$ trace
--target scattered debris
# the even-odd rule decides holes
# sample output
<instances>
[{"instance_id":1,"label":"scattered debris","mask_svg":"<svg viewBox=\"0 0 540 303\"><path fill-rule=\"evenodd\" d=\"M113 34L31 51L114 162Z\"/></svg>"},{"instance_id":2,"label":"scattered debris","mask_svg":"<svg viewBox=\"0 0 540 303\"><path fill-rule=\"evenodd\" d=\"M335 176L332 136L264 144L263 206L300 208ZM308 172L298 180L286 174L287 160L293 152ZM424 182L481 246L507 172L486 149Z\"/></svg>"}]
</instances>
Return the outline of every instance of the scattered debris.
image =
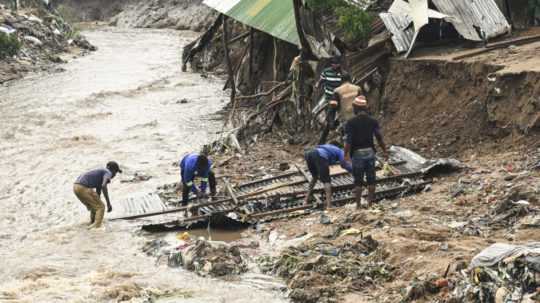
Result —
<instances>
[{"instance_id":1,"label":"scattered debris","mask_svg":"<svg viewBox=\"0 0 540 303\"><path fill-rule=\"evenodd\" d=\"M357 291L381 281L388 281L392 278L391 273L393 269L383 261L387 253L380 247L378 242L369 236L337 246L330 245L324 240L311 239L305 244L295 247L290 247L281 252L279 257L260 257L257 261L262 271L275 274L285 279L290 290L289 297L296 302L335 302L343 294L353 290Z\"/></svg>"},{"instance_id":2,"label":"scattered debris","mask_svg":"<svg viewBox=\"0 0 540 303\"><path fill-rule=\"evenodd\" d=\"M449 302L473 302L483 303L494 302L498 303L509 302L515 303L536 301L540 295L539 290L540 282L537 278L540 274L540 243L536 242L523 245L513 245L501 243L497 243L485 249L472 260L468 270L468 275L464 276L457 284L452 293L452 296Z\"/></svg>"}]
</instances>

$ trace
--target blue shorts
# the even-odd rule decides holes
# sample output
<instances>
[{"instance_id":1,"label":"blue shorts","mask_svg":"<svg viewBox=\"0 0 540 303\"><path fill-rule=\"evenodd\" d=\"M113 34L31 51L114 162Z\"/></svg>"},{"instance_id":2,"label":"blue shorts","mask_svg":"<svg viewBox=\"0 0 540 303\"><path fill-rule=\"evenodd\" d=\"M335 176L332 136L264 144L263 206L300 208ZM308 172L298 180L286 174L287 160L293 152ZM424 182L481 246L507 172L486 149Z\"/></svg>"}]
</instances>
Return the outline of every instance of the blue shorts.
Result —
<instances>
[{"instance_id":1,"label":"blue shorts","mask_svg":"<svg viewBox=\"0 0 540 303\"><path fill-rule=\"evenodd\" d=\"M321 157L316 149L311 149L305 153L305 159L307 163L308 168L313 178L317 178L323 183L330 183L331 181L328 160Z\"/></svg>"},{"instance_id":2,"label":"blue shorts","mask_svg":"<svg viewBox=\"0 0 540 303\"><path fill-rule=\"evenodd\" d=\"M375 184L376 179L375 168L375 152L371 149L362 149L356 150L353 154L352 161L354 182L355 186L367 185L371 185Z\"/></svg>"}]
</instances>

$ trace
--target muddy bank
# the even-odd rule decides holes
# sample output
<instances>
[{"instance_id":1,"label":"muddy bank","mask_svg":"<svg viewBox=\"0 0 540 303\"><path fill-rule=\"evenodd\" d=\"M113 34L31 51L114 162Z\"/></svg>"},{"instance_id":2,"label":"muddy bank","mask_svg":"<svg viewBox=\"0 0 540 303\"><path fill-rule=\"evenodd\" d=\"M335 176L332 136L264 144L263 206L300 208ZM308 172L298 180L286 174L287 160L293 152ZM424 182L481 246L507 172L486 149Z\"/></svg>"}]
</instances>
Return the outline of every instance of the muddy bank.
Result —
<instances>
[{"instance_id":1,"label":"muddy bank","mask_svg":"<svg viewBox=\"0 0 540 303\"><path fill-rule=\"evenodd\" d=\"M0 43L0 83L20 78L29 72L42 70L56 72L63 71L59 63L65 63L67 59L94 51L95 47L87 41L85 37L79 34L71 25L67 23L57 14L44 8L31 8L14 11L0 5L0 34L3 42Z\"/></svg>"},{"instance_id":2,"label":"muddy bank","mask_svg":"<svg viewBox=\"0 0 540 303\"><path fill-rule=\"evenodd\" d=\"M446 156L459 154L481 147L492 148L496 151L502 151L515 139L524 138L531 143L538 134L539 126L538 110L540 106L539 91L540 75L534 71L516 73L497 73L504 67L478 63L450 62L431 60L403 60L397 59L390 61L384 92L381 100L372 105L372 111L379 113L388 141L394 144L407 146L422 153Z\"/></svg>"}]
</instances>

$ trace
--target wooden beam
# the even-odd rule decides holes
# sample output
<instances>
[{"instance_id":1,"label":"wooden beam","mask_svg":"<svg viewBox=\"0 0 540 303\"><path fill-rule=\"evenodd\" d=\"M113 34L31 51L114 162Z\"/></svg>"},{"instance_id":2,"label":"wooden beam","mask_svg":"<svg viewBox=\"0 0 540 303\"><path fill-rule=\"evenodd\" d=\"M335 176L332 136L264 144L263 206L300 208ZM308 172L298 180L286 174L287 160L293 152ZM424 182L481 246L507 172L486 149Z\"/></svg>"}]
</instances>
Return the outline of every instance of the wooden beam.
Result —
<instances>
[{"instance_id":1,"label":"wooden beam","mask_svg":"<svg viewBox=\"0 0 540 303\"><path fill-rule=\"evenodd\" d=\"M248 77L250 77L251 78L253 74L253 65L254 47L254 28L250 28L249 35L249 73Z\"/></svg>"},{"instance_id":2,"label":"wooden beam","mask_svg":"<svg viewBox=\"0 0 540 303\"><path fill-rule=\"evenodd\" d=\"M223 181L226 187L226 189L230 196L233 200L236 205L239 205L239 202L237 197L232 187L226 178L224 178Z\"/></svg>"},{"instance_id":3,"label":"wooden beam","mask_svg":"<svg viewBox=\"0 0 540 303\"><path fill-rule=\"evenodd\" d=\"M239 41L239 40L243 39L249 35L250 34L249 30L248 32L243 32L245 33L240 34L229 41L229 44L234 44L234 43Z\"/></svg>"},{"instance_id":4,"label":"wooden beam","mask_svg":"<svg viewBox=\"0 0 540 303\"><path fill-rule=\"evenodd\" d=\"M228 17L222 14L220 18L223 18L223 33L222 40L225 53L225 57L228 73L230 79L231 87L231 98L230 98L232 105L232 109L228 120L226 123L232 122L232 118L236 107L235 94L236 96L236 88L233 69L230 56L228 41L228 27L227 23Z\"/></svg>"}]
</instances>

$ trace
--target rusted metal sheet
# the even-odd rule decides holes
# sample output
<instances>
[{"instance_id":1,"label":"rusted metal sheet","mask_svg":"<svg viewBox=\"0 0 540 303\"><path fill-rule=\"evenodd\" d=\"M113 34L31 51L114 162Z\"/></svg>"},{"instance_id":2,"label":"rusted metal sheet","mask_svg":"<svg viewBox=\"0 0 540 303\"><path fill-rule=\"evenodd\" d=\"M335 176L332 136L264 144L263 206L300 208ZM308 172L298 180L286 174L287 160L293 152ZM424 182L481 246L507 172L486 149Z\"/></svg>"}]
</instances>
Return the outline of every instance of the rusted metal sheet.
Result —
<instances>
[{"instance_id":1,"label":"rusted metal sheet","mask_svg":"<svg viewBox=\"0 0 540 303\"><path fill-rule=\"evenodd\" d=\"M296 20L294 15L293 0L204 0L204 4L242 23L280 39L296 45L301 45L296 26Z\"/></svg>"},{"instance_id":2,"label":"rusted metal sheet","mask_svg":"<svg viewBox=\"0 0 540 303\"><path fill-rule=\"evenodd\" d=\"M428 24L429 18L443 19L453 25L459 34L468 40L479 41L486 40L506 33L510 31L510 26L505 17L493 0L431 0L437 10L428 9L428 0L412 0L408 2L401 0L395 0L387 13L381 13L380 16L386 27L393 35L392 40L396 48L399 53L407 51L407 57L409 55L419 34L422 27Z\"/></svg>"},{"instance_id":3,"label":"rusted metal sheet","mask_svg":"<svg viewBox=\"0 0 540 303\"><path fill-rule=\"evenodd\" d=\"M399 54L406 51L410 48L415 34L414 28L411 23L412 23L412 18L409 16L404 14L382 13L379 15L386 27L392 34L392 40Z\"/></svg>"},{"instance_id":4,"label":"rusted metal sheet","mask_svg":"<svg viewBox=\"0 0 540 303\"><path fill-rule=\"evenodd\" d=\"M478 28L485 33L485 38L489 39L509 32L511 28L505 17L497 5L494 0L432 0L435 5L440 12L449 16L448 20L465 39L476 41L481 41L483 40L479 33L474 27Z\"/></svg>"}]
</instances>

